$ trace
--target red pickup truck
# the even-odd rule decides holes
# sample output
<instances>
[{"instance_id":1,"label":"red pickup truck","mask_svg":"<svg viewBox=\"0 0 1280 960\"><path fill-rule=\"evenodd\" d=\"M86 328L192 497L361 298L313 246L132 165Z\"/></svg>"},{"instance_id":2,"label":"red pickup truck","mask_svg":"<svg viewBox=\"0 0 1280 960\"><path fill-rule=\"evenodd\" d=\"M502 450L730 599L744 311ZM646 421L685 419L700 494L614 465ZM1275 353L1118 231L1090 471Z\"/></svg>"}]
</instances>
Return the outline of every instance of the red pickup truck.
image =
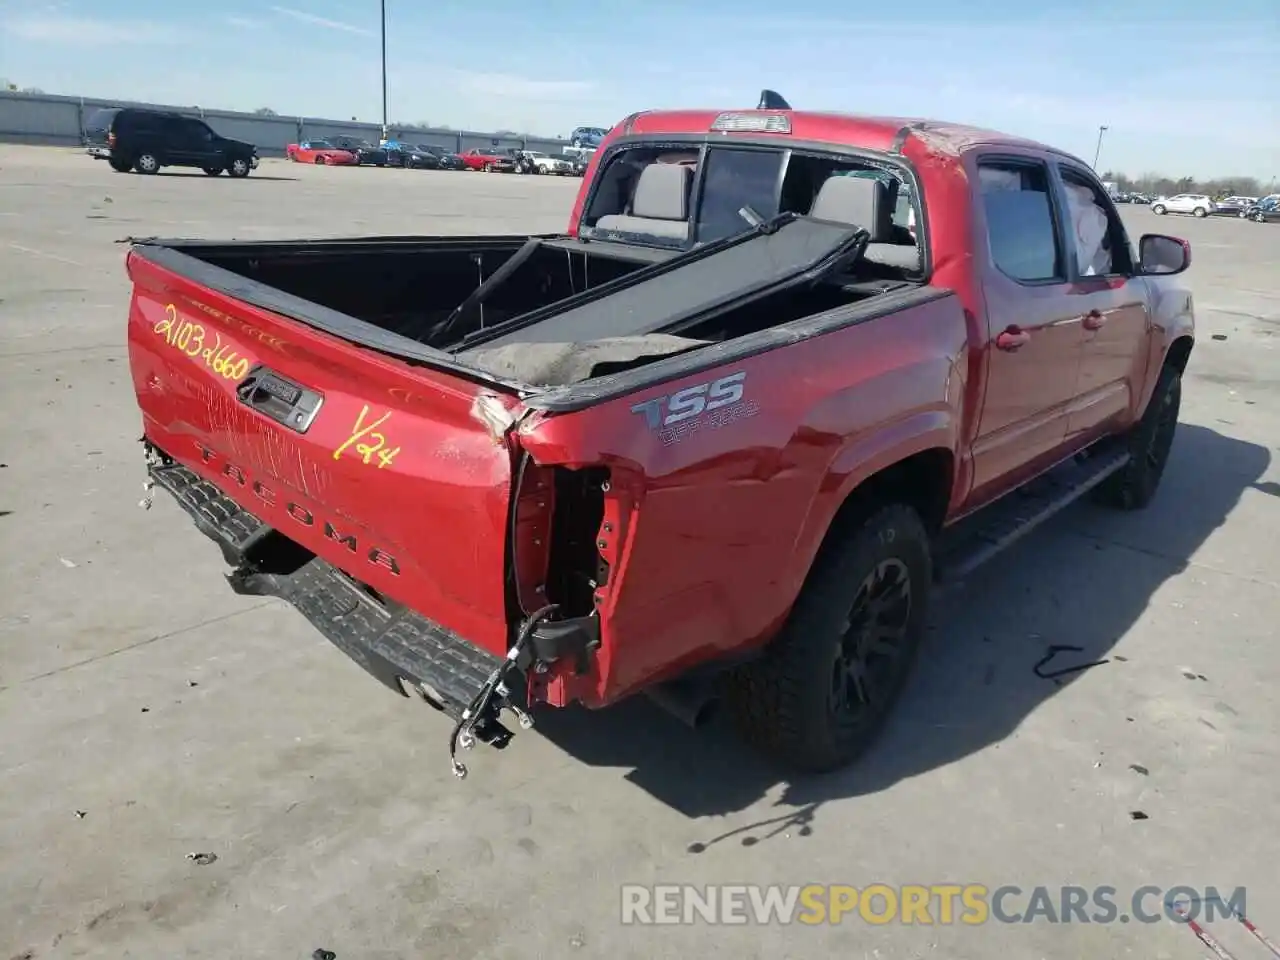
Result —
<instances>
[{"instance_id":1,"label":"red pickup truck","mask_svg":"<svg viewBox=\"0 0 1280 960\"><path fill-rule=\"evenodd\" d=\"M593 159L564 235L407 237L301 241L134 241L126 265L133 284L127 339L149 473L222 548L237 592L285 598L356 662L397 692L418 695L455 719L449 749L510 740L501 710L528 726L532 704L605 706L642 691L692 723L722 702L754 743L807 771L849 764L871 740L908 676L935 585L957 578L1087 491L1124 510L1145 506L1158 486L1177 426L1181 377L1193 347L1192 297L1173 280L1191 261L1185 241L1153 234L1133 246L1109 197L1086 163L1048 146L955 124L809 113L788 108L636 113L612 129Z\"/></svg>"}]
</instances>

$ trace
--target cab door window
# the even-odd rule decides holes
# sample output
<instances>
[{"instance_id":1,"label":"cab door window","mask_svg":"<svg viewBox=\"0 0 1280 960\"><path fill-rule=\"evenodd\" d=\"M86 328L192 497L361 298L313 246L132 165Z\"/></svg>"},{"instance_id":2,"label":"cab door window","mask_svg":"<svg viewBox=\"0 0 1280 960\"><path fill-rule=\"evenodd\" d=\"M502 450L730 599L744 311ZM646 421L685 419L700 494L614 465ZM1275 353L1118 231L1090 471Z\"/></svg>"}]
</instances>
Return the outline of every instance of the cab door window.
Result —
<instances>
[{"instance_id":1,"label":"cab door window","mask_svg":"<svg viewBox=\"0 0 1280 960\"><path fill-rule=\"evenodd\" d=\"M1079 276L1132 276L1134 259L1125 228L1101 187L1087 174L1070 166L1060 165L1059 169L1066 197L1068 236L1072 242L1076 271Z\"/></svg>"}]
</instances>

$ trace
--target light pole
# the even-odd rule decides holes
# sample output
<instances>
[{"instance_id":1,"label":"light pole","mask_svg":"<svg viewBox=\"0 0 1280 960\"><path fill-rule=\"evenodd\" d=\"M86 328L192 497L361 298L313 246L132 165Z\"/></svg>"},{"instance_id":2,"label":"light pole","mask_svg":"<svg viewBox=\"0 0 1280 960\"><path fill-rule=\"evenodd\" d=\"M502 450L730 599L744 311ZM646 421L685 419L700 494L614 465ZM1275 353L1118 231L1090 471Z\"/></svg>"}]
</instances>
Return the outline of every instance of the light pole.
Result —
<instances>
[{"instance_id":1,"label":"light pole","mask_svg":"<svg viewBox=\"0 0 1280 960\"><path fill-rule=\"evenodd\" d=\"M1099 130L1097 143L1095 151L1095 157L1093 165L1094 170L1097 170L1101 147L1104 133L1110 128L1102 124L1098 129Z\"/></svg>"},{"instance_id":2,"label":"light pole","mask_svg":"<svg viewBox=\"0 0 1280 960\"><path fill-rule=\"evenodd\" d=\"M387 90L386 32L386 0L381 0L381 70L382 92L382 140L386 142L388 135Z\"/></svg>"}]
</instances>

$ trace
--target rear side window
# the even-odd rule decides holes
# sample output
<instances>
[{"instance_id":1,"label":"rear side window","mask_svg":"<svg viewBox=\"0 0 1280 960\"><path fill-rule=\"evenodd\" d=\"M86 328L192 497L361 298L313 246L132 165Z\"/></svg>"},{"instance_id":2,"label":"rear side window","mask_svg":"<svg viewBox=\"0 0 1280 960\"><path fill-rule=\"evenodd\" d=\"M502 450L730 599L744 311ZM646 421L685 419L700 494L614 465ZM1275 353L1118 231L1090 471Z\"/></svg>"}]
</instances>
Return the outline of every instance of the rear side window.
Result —
<instances>
[{"instance_id":1,"label":"rear side window","mask_svg":"<svg viewBox=\"0 0 1280 960\"><path fill-rule=\"evenodd\" d=\"M783 156L780 151L761 150L710 149L707 154L705 176L702 187L696 237L701 242L710 242L741 233L750 226L740 211L746 206L766 221L778 214L779 186Z\"/></svg>"},{"instance_id":2,"label":"rear side window","mask_svg":"<svg viewBox=\"0 0 1280 960\"><path fill-rule=\"evenodd\" d=\"M89 116L86 122L86 130L93 131L110 131L112 122L120 111L117 109L99 109Z\"/></svg>"},{"instance_id":3,"label":"rear side window","mask_svg":"<svg viewBox=\"0 0 1280 960\"><path fill-rule=\"evenodd\" d=\"M1050 193L1047 168L1043 164L994 161L981 161L978 166L981 199L986 219L988 242L994 266L1007 276L1019 282L1065 281L1065 271Z\"/></svg>"}]
</instances>

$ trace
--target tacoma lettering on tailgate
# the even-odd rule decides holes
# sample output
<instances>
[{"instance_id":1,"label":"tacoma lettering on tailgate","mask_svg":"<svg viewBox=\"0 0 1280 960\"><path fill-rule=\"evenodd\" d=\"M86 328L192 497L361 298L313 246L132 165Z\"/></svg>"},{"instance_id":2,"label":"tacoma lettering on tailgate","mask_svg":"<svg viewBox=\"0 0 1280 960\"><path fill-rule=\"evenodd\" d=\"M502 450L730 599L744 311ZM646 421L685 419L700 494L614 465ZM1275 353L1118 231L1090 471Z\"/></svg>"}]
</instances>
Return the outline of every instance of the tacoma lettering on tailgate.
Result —
<instances>
[{"instance_id":1,"label":"tacoma lettering on tailgate","mask_svg":"<svg viewBox=\"0 0 1280 960\"><path fill-rule=\"evenodd\" d=\"M361 555L369 563L397 576L402 572L395 556L379 546L371 546L361 540L357 533L344 532L330 520L316 516L311 509L293 500L282 498L274 488L260 480L250 478L245 470L197 441L202 463L213 468L221 475L243 488L251 491L256 498L269 507L281 507L292 520L305 527L319 529L325 538L343 546L351 553Z\"/></svg>"}]
</instances>

